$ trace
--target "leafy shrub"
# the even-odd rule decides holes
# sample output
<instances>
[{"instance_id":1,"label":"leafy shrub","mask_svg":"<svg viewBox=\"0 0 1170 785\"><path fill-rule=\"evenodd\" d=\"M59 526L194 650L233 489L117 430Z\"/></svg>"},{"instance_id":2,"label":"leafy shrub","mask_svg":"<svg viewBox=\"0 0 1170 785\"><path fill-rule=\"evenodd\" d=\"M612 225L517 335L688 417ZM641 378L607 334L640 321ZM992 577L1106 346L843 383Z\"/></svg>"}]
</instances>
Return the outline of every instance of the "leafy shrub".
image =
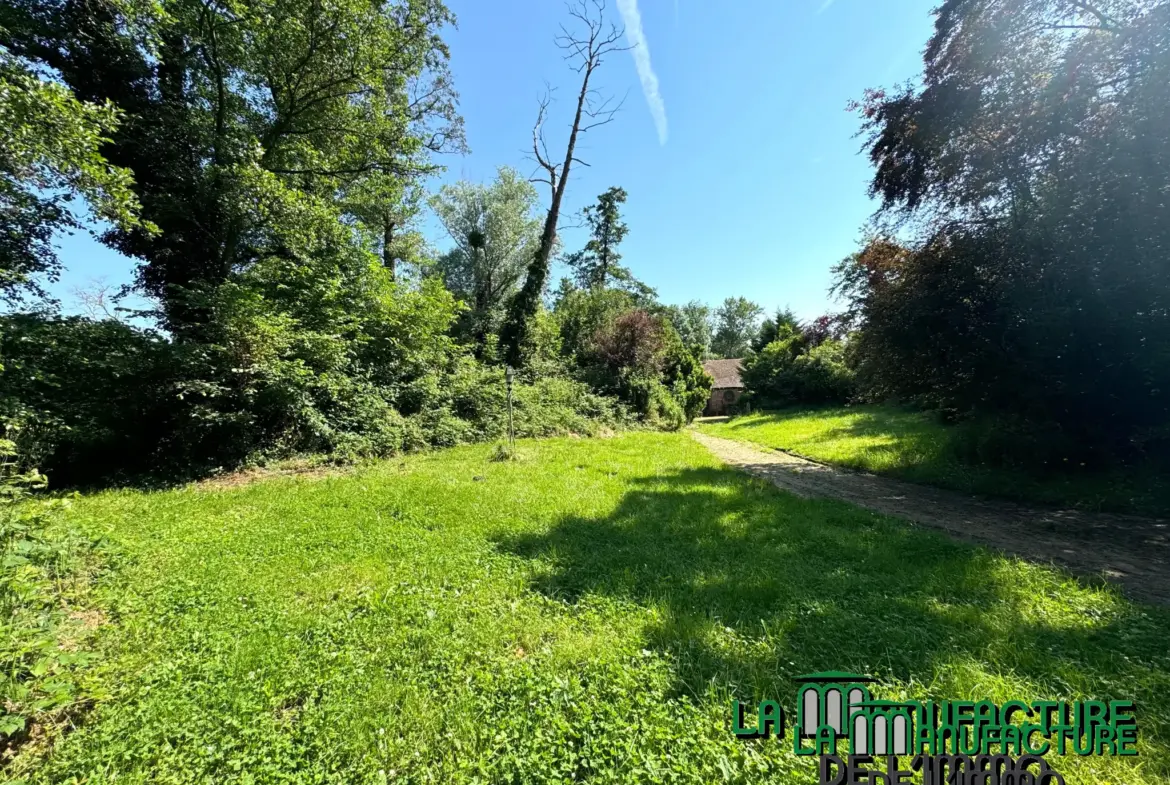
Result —
<instances>
[{"instance_id":1,"label":"leafy shrub","mask_svg":"<svg viewBox=\"0 0 1170 785\"><path fill-rule=\"evenodd\" d=\"M76 623L70 621L68 610L85 591L85 571L80 567L93 544L70 529L52 525L54 511L64 501L29 499L29 491L45 486L45 476L34 470L20 471L13 461L16 444L11 438L0 438L0 760L7 760L9 751L28 740L32 722L46 722L63 715L84 697L79 673L90 655L74 646L61 646L63 636L77 637Z\"/></svg>"},{"instance_id":2,"label":"leafy shrub","mask_svg":"<svg viewBox=\"0 0 1170 785\"><path fill-rule=\"evenodd\" d=\"M1170 337L1158 298L1166 277L1143 278L1123 265L1106 265L1097 257L1085 257L1080 245L1026 225L992 225L983 229L950 229L911 249L878 239L837 267L838 290L849 299L856 327L848 352L867 400L900 399L982 424L999 423L1010 432L1003 437L1040 459L1048 450L1035 451L1037 439L1061 444L1066 438L1090 447L1097 461L1138 455L1134 440L1170 421L1163 391L1170 388Z\"/></svg>"},{"instance_id":3,"label":"leafy shrub","mask_svg":"<svg viewBox=\"0 0 1170 785\"><path fill-rule=\"evenodd\" d=\"M0 413L26 421L19 445L25 466L40 461L58 486L130 480L140 478L187 479L218 468L228 469L247 461L318 452L345 460L497 439L508 431L504 369L480 363L436 332L426 337L426 327L414 324L408 337L383 337L388 346L374 348L305 329L264 307L265 301L231 289L223 293L213 342L197 346L170 342L158 334L114 322L24 316L3 318L5 370ZM518 436L548 436L624 427L633 420L624 406L565 376L528 369L514 383L514 423ZM426 306L426 292L404 294L407 307Z\"/></svg>"},{"instance_id":4,"label":"leafy shrub","mask_svg":"<svg viewBox=\"0 0 1170 785\"><path fill-rule=\"evenodd\" d=\"M118 469L133 473L147 470L158 461L165 461L163 435L177 430L176 409L167 402L193 403L199 396L195 384L183 385L184 367L190 355L150 330L140 330L111 320L93 321L76 317L56 319L26 314L0 317L0 348L5 366L0 387L0 416L22 424L14 439L22 466L40 466L58 485L90 482L111 469L111 457L116 459Z\"/></svg>"},{"instance_id":5,"label":"leafy shrub","mask_svg":"<svg viewBox=\"0 0 1170 785\"><path fill-rule=\"evenodd\" d=\"M649 425L675 431L686 423L686 415L682 406L657 376L627 372L621 376L619 383L622 399L628 401L633 410L639 413L644 421Z\"/></svg>"},{"instance_id":6,"label":"leafy shrub","mask_svg":"<svg viewBox=\"0 0 1170 785\"><path fill-rule=\"evenodd\" d=\"M798 404L843 403L852 396L854 389L853 375L845 362L845 347L841 342L826 338L812 347L806 334L782 326L779 338L744 360L743 380L749 395L749 401L763 407L780 407Z\"/></svg>"},{"instance_id":7,"label":"leafy shrub","mask_svg":"<svg viewBox=\"0 0 1170 785\"><path fill-rule=\"evenodd\" d=\"M593 340L592 352L598 361L615 374L625 371L640 374L655 374L660 371L666 347L667 324L663 318L653 316L642 310L634 310L623 314L597 330Z\"/></svg>"},{"instance_id":8,"label":"leafy shrub","mask_svg":"<svg viewBox=\"0 0 1170 785\"><path fill-rule=\"evenodd\" d=\"M663 367L663 379L672 396L678 403L683 413L685 422L690 422L702 412L709 398L714 380L704 368L700 359L703 351L702 346L686 347L676 332L671 331L668 335Z\"/></svg>"},{"instance_id":9,"label":"leafy shrub","mask_svg":"<svg viewBox=\"0 0 1170 785\"><path fill-rule=\"evenodd\" d=\"M650 426L676 429L692 419L703 409L713 380L703 369L693 351L684 346L677 332L665 318L637 309L620 314L598 328L588 348L580 357L585 377L596 390L616 396Z\"/></svg>"}]
</instances>

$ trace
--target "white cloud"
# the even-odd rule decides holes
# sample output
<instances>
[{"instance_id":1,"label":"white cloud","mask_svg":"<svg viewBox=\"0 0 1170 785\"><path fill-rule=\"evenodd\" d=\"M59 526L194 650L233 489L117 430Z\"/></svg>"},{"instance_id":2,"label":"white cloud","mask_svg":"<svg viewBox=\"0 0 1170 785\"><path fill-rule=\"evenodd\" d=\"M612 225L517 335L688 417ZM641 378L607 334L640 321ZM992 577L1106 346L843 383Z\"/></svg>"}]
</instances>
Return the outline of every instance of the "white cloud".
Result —
<instances>
[{"instance_id":1,"label":"white cloud","mask_svg":"<svg viewBox=\"0 0 1170 785\"><path fill-rule=\"evenodd\" d=\"M642 26L641 16L637 4L637 0L617 0L617 6L626 29L627 41L632 48L631 50L644 95L656 128L660 144L667 143L668 129L665 105L660 93L658 79L652 68L648 44Z\"/></svg>"},{"instance_id":2,"label":"white cloud","mask_svg":"<svg viewBox=\"0 0 1170 785\"><path fill-rule=\"evenodd\" d=\"M827 10L836 0L823 0L823 1L817 12L819 14Z\"/></svg>"}]
</instances>

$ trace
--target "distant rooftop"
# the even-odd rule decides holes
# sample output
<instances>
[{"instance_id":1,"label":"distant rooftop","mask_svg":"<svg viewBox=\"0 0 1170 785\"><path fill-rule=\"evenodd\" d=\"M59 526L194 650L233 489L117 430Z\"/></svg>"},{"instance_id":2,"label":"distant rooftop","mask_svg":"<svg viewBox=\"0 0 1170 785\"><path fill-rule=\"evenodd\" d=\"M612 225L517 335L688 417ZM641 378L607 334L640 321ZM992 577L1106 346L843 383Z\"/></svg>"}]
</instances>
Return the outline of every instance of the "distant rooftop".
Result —
<instances>
[{"instance_id":1,"label":"distant rooftop","mask_svg":"<svg viewBox=\"0 0 1170 785\"><path fill-rule=\"evenodd\" d=\"M719 359L704 361L704 368L715 379L713 389L740 388L744 387L740 377L742 369L742 359Z\"/></svg>"}]
</instances>

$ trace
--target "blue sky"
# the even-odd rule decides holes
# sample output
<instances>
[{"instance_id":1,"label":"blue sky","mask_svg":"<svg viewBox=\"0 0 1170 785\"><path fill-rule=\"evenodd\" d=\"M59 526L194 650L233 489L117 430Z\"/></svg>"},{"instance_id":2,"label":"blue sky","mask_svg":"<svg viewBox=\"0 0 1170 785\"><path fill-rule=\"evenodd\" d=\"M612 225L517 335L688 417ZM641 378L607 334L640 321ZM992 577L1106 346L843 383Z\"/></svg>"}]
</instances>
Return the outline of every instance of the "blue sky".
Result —
<instances>
[{"instance_id":1,"label":"blue sky","mask_svg":"<svg viewBox=\"0 0 1170 785\"><path fill-rule=\"evenodd\" d=\"M931 27L929 0L620 0L609 0L608 14L618 23L635 8L662 104L657 123L631 51L614 54L598 73L597 87L628 99L614 122L584 135L578 154L591 166L573 168L566 198L569 213L580 209L613 184L630 193L624 214L631 230L623 246L624 263L671 304L696 299L715 304L730 296L744 295L769 309L788 304L804 319L829 311L830 266L856 248L860 228L875 207L865 194L870 167L858 151L857 118L844 108L867 87L889 86L916 75ZM471 154L444 158L447 173L433 184L460 179L491 180L498 165L512 165L528 175L533 166L527 156L538 99L547 81L557 88L547 131L550 149L562 151L577 77L562 60L552 38L568 14L558 0L448 0L460 23L447 37ZM60 242L67 273L54 290L70 311L70 288L99 277L116 284L130 280L132 264L81 234ZM428 236L442 249L451 245L434 221L427 221ZM562 232L567 249L584 243L581 230Z\"/></svg>"}]
</instances>

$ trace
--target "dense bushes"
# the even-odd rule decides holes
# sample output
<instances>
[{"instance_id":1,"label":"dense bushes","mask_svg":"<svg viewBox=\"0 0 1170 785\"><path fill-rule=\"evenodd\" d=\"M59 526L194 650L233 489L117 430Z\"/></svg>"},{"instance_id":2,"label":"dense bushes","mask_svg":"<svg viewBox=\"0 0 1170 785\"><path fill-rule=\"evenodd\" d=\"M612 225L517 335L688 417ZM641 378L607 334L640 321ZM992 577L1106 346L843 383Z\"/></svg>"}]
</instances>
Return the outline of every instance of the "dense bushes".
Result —
<instances>
[{"instance_id":1,"label":"dense bushes","mask_svg":"<svg viewBox=\"0 0 1170 785\"><path fill-rule=\"evenodd\" d=\"M94 543L68 528L51 525L53 509L66 503L62 500L27 500L28 491L45 486L45 477L36 472L22 472L13 462L16 446L11 439L0 439L0 759L9 760L12 749L30 739L33 719L43 722L38 731L41 738L50 737L71 708L77 708L81 670L93 655L79 645L86 633L84 624L69 616L89 588L87 564L94 552Z\"/></svg>"},{"instance_id":2,"label":"dense bushes","mask_svg":"<svg viewBox=\"0 0 1170 785\"><path fill-rule=\"evenodd\" d=\"M846 298L854 335L847 350L866 398L910 400L966 422L963 449L974 459L1031 466L1102 463L1164 453L1170 444L1170 276L1165 265L1170 242L1165 196L1170 184L1170 3L1115 2L1104 13L1085 4L1012 0L952 0L939 7L921 82L894 92L871 91L858 106L875 170L870 192L883 200L870 243L838 267L838 292Z\"/></svg>"},{"instance_id":3,"label":"dense bushes","mask_svg":"<svg viewBox=\"0 0 1170 785\"><path fill-rule=\"evenodd\" d=\"M771 408L802 404L841 403L850 399L855 388L852 370L845 364L845 345L840 341L821 336L818 331L807 332L788 324L772 329L773 339L759 351L745 358L742 378L747 392L746 401L758 407Z\"/></svg>"},{"instance_id":4,"label":"dense bushes","mask_svg":"<svg viewBox=\"0 0 1170 785\"><path fill-rule=\"evenodd\" d=\"M1076 247L1085 240L1037 230L1036 226L1016 225L942 231L915 248L877 239L838 268L840 289L847 295L858 329L848 351L869 400L900 399L938 410L953 419L973 419L981 424L971 432L994 431L999 436L973 438L970 450L988 460L1020 464L1099 463L1165 452L1170 411L1164 391L1170 390L1170 335L1165 322L1166 282L1140 275L1127 261L1107 270Z\"/></svg>"},{"instance_id":5,"label":"dense bushes","mask_svg":"<svg viewBox=\"0 0 1170 785\"><path fill-rule=\"evenodd\" d=\"M693 419L702 409L711 388L712 379L704 370L694 351L684 346L677 332L667 319L636 308L605 319L607 310L616 308L612 290L595 290L570 299L565 311L566 342L581 341L580 330L594 318L598 324L577 358L582 374L595 388L615 395L648 423L656 426L676 429Z\"/></svg>"},{"instance_id":6,"label":"dense bushes","mask_svg":"<svg viewBox=\"0 0 1170 785\"><path fill-rule=\"evenodd\" d=\"M506 387L502 368L482 365L439 333L410 350L405 339L396 340L395 349L411 356L438 341L444 350L406 375L410 357L399 358L394 369L370 367L351 355L352 341L342 352L325 337L290 330L278 320L261 320L252 312L249 330L224 330L224 343L191 347L117 322L25 315L0 318L5 362L0 413L15 433L23 463L40 465L58 486L132 479L147 476L164 479L191 477L251 460L308 452L328 454L338 460L499 438L507 433ZM618 401L593 393L585 383L561 376L519 377L514 384L514 421L518 436L542 436L596 432L599 428L628 426L635 420Z\"/></svg>"},{"instance_id":7,"label":"dense bushes","mask_svg":"<svg viewBox=\"0 0 1170 785\"><path fill-rule=\"evenodd\" d=\"M188 478L253 461L302 453L324 454L340 460L500 438L507 433L506 385L493 334L473 346L457 344L451 328L462 307L438 279L424 278L410 285L396 280L364 250L347 242L343 229L326 227L303 235L310 247L264 257L212 289L185 292L189 309L207 315L198 328L178 338L116 322L29 314L0 317L0 418L20 427L18 442L23 464L40 466L58 486L153 478ZM625 292L579 292L559 311L537 313L514 385L514 424L520 437L583 433L640 423L675 429L696 415L708 394L710 379L667 321L634 307Z\"/></svg>"}]
</instances>

